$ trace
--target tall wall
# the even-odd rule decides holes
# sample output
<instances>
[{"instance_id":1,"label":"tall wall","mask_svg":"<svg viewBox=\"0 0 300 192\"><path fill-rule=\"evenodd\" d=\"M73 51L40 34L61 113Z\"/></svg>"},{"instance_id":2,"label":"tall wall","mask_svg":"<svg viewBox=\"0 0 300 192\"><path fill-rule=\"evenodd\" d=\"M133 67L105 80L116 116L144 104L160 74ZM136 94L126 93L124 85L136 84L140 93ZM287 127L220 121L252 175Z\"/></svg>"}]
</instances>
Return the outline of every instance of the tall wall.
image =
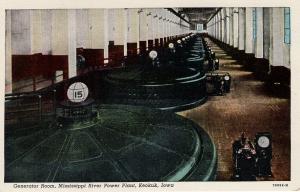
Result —
<instances>
[{"instance_id":1,"label":"tall wall","mask_svg":"<svg viewBox=\"0 0 300 192\"><path fill-rule=\"evenodd\" d=\"M7 92L12 92L12 83L26 77L35 79L39 75L48 78L58 71L64 74L64 78L70 78L77 75L81 72L77 65L77 55L82 53L85 57L89 66L115 65L119 65L116 58L120 59L130 53L138 53L141 49L146 50L150 43L154 46L159 46L174 37L189 32L189 24L167 9L162 9L145 8L141 9L72 9L66 10L62 9L42 10L8 10L6 14L6 82ZM44 64L44 68L39 66ZM17 73L18 69L21 73Z\"/></svg>"}]
</instances>

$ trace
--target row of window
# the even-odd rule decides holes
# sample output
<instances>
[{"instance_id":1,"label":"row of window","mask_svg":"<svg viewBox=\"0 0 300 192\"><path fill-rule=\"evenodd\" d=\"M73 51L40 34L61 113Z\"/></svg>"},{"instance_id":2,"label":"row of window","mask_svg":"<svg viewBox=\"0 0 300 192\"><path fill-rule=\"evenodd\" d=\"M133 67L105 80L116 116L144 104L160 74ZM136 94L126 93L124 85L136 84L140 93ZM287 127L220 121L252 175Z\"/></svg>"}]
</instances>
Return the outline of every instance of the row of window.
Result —
<instances>
[{"instance_id":1,"label":"row of window","mask_svg":"<svg viewBox=\"0 0 300 192\"><path fill-rule=\"evenodd\" d=\"M291 40L290 23L290 8L284 8L284 43L289 44L290 44ZM255 40L257 36L257 12L256 8L253 8L253 13L252 11L253 19L253 39Z\"/></svg>"},{"instance_id":2,"label":"row of window","mask_svg":"<svg viewBox=\"0 0 300 192\"><path fill-rule=\"evenodd\" d=\"M290 8L284 8L284 42L288 44L290 44L291 34L290 29L291 31L290 26Z\"/></svg>"}]
</instances>

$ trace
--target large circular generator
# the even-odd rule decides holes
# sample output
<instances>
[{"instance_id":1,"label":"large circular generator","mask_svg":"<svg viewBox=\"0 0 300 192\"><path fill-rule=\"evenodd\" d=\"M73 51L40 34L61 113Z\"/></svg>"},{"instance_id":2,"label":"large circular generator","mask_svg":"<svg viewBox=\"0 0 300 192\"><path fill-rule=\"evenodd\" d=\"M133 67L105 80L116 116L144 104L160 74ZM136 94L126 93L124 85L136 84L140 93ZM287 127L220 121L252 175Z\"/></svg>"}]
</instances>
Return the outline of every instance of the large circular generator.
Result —
<instances>
[{"instance_id":1,"label":"large circular generator","mask_svg":"<svg viewBox=\"0 0 300 192\"><path fill-rule=\"evenodd\" d=\"M189 68L185 68L172 65L155 66L151 66L147 65L130 67L113 71L104 77L105 86L105 91L104 102L107 103L120 104L139 105L166 110L181 110L201 104L206 100L206 93L205 74L202 73L195 69Z\"/></svg>"},{"instance_id":2,"label":"large circular generator","mask_svg":"<svg viewBox=\"0 0 300 192\"><path fill-rule=\"evenodd\" d=\"M201 128L190 120L169 112L142 107L119 105L99 105L91 111L91 102L87 102L81 111L78 105L74 108L69 105L65 105L57 123L41 125L38 131L24 133L20 135L6 136L5 182L109 182L132 181L205 181L215 179L216 169L216 150L208 134ZM79 120L81 116L85 116L84 121Z\"/></svg>"}]
</instances>

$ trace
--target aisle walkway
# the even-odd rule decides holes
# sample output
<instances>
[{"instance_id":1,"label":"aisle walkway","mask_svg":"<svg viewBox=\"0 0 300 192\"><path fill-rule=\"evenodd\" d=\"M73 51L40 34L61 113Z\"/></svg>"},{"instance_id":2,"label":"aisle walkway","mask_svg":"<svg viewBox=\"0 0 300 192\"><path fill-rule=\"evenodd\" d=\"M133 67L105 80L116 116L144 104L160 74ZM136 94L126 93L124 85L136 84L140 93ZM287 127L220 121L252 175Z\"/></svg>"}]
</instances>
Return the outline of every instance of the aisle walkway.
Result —
<instances>
[{"instance_id":1,"label":"aisle walkway","mask_svg":"<svg viewBox=\"0 0 300 192\"><path fill-rule=\"evenodd\" d=\"M217 180L230 180L232 173L232 150L231 145L234 140L239 137L241 132L244 130L249 138L254 139L255 133L260 132L271 132L273 137L273 160L272 167L274 178L261 178L260 180L290 180L290 100L286 98L279 98L267 92L264 83L256 80L251 72L244 70L242 66L235 60L234 60L215 44L209 40L208 41L213 51L216 52L216 57L220 59L220 70L229 72L233 79L230 93L224 96L218 96L210 97L208 101L203 105L193 109L178 113L193 120L208 131L214 141L218 151L218 173Z\"/></svg>"}]
</instances>

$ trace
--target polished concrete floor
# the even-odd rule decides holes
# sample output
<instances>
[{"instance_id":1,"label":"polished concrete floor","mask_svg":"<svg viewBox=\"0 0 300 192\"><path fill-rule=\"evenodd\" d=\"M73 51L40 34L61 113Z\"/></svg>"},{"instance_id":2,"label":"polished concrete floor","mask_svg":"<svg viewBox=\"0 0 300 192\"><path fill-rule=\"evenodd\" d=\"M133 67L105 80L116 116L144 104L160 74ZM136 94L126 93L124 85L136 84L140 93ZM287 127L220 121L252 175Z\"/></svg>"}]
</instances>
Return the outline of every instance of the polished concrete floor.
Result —
<instances>
[{"instance_id":1,"label":"polished concrete floor","mask_svg":"<svg viewBox=\"0 0 300 192\"><path fill-rule=\"evenodd\" d=\"M254 139L256 132L271 132L273 137L273 153L272 166L273 178L258 178L258 180L290 180L290 101L289 97L280 97L267 89L265 83L256 80L252 72L246 70L234 59L212 42L209 39L208 41L213 51L216 52L216 57L220 59L220 71L229 71L232 77L231 92L224 96L213 96L203 105L193 109L181 112L179 114L193 120L206 130L211 136L214 141L218 151L218 161L217 180L222 181L231 179L233 169L232 160L232 142L239 137L244 130L249 138Z\"/></svg>"}]
</instances>

